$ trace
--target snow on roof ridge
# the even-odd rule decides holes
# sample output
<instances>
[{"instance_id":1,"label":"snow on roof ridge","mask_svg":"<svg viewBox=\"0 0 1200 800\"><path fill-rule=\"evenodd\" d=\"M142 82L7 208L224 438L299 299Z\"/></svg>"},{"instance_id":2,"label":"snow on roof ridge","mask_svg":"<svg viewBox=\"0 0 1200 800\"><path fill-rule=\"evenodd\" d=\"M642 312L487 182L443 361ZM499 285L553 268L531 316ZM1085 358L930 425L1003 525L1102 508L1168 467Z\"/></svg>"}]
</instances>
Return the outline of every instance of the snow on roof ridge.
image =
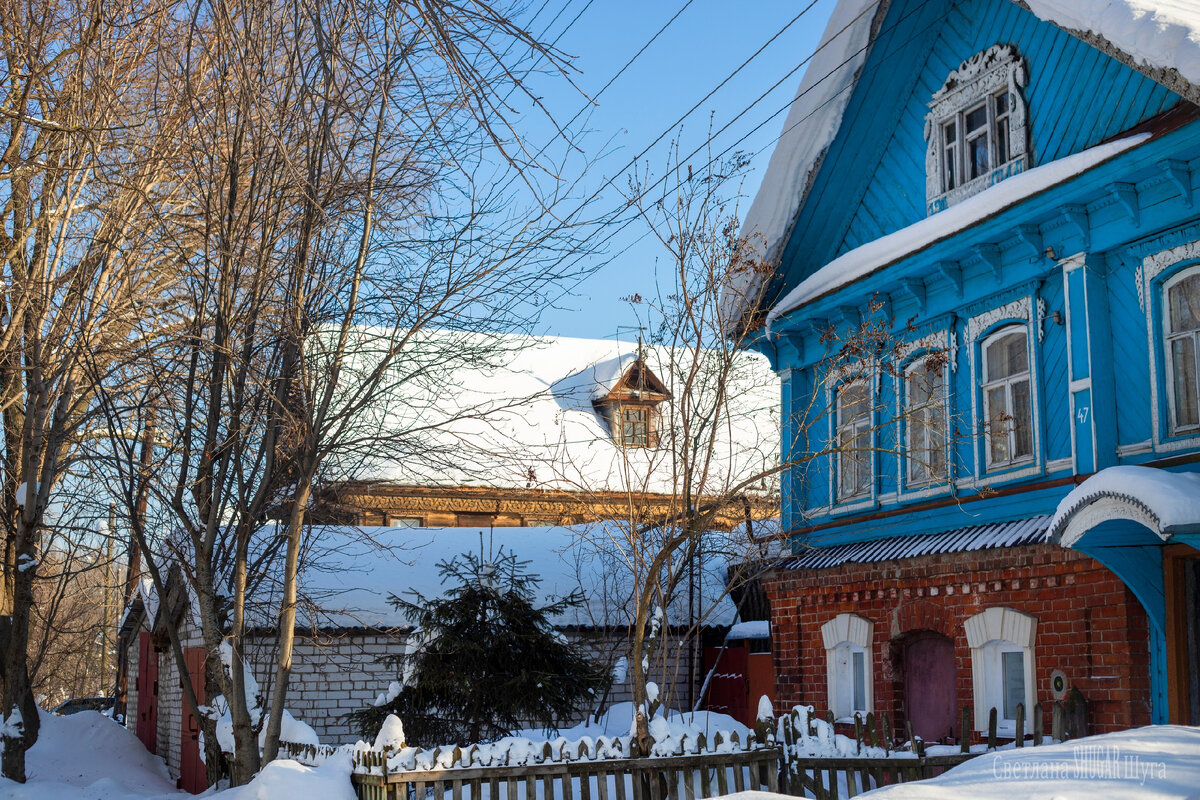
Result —
<instances>
[{"instance_id":1,"label":"snow on roof ridge","mask_svg":"<svg viewBox=\"0 0 1200 800\"><path fill-rule=\"evenodd\" d=\"M825 153L837 134L854 85L866 61L875 15L869 11L880 4L880 0L839 0L801 81L763 178L741 230L742 237L759 250L764 261L772 263L779 259L796 214ZM723 295L728 304L745 306L761 287L756 285L761 279L758 273L747 271L731 277L731 286ZM740 316L739 309L729 308L726 318L735 319Z\"/></svg>"},{"instance_id":2,"label":"snow on roof ridge","mask_svg":"<svg viewBox=\"0 0 1200 800\"><path fill-rule=\"evenodd\" d=\"M778 302L767 315L767 325L808 302L848 284L880 268L896 262L1030 197L1067 180L1149 139L1149 132L1114 140L1033 168L1000 182L945 210L924 218L906 227L866 243L837 257L803 280Z\"/></svg>"},{"instance_id":3,"label":"snow on roof ridge","mask_svg":"<svg viewBox=\"0 0 1200 800\"><path fill-rule=\"evenodd\" d=\"M803 77L741 232L768 264L779 261L798 212L824 156L839 131L842 118L865 62L874 36L876 14L868 13L881 0L839 0ZM1136 64L1176 73L1194 87L1200 85L1200 6L1192 0L1024 0L1031 11L1041 19L1072 33L1083 33L1102 38ZM760 279L753 273L740 273L730 278L730 290L725 293L727 318L738 319L758 294Z\"/></svg>"},{"instance_id":4,"label":"snow on roof ridge","mask_svg":"<svg viewBox=\"0 0 1200 800\"><path fill-rule=\"evenodd\" d=\"M1028 7L1039 18L1069 31L1090 34L1102 38L1135 62L1145 67L1164 70L1174 69L1186 82L1200 86L1200 6L1192 0L1024 0Z\"/></svg>"}]
</instances>

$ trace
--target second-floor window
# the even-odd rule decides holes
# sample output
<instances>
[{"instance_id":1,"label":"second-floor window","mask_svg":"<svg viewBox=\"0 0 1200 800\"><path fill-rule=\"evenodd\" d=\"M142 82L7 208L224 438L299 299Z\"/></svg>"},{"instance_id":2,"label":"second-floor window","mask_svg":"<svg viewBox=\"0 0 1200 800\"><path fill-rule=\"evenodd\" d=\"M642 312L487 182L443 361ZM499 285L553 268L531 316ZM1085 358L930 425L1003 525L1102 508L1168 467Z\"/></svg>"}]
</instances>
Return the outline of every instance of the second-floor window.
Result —
<instances>
[{"instance_id":1,"label":"second-floor window","mask_svg":"<svg viewBox=\"0 0 1200 800\"><path fill-rule=\"evenodd\" d=\"M871 424L871 408L868 380L858 380L842 385L837 394L837 500L842 501L859 498L869 495L871 476L870 440Z\"/></svg>"},{"instance_id":2,"label":"second-floor window","mask_svg":"<svg viewBox=\"0 0 1200 800\"><path fill-rule=\"evenodd\" d=\"M907 481L909 485L918 486L946 479L946 385L944 368L941 363L919 360L905 371L905 400Z\"/></svg>"},{"instance_id":3,"label":"second-floor window","mask_svg":"<svg viewBox=\"0 0 1200 800\"><path fill-rule=\"evenodd\" d=\"M966 60L948 76L943 86L932 96L925 122L927 213L933 214L1031 166L1028 144L1028 113L1022 91L1027 79L1025 61L1012 45L995 45Z\"/></svg>"},{"instance_id":4,"label":"second-floor window","mask_svg":"<svg viewBox=\"0 0 1200 800\"><path fill-rule=\"evenodd\" d=\"M1171 428L1171 434L1182 434L1200 431L1200 267L1196 267L1174 279L1165 285L1165 347L1168 369Z\"/></svg>"},{"instance_id":5,"label":"second-floor window","mask_svg":"<svg viewBox=\"0 0 1200 800\"><path fill-rule=\"evenodd\" d=\"M1033 419L1032 394L1026 329L1024 325L1002 329L985 340L982 347L984 381L982 388L987 460L988 468L1004 467L1033 458Z\"/></svg>"}]
</instances>

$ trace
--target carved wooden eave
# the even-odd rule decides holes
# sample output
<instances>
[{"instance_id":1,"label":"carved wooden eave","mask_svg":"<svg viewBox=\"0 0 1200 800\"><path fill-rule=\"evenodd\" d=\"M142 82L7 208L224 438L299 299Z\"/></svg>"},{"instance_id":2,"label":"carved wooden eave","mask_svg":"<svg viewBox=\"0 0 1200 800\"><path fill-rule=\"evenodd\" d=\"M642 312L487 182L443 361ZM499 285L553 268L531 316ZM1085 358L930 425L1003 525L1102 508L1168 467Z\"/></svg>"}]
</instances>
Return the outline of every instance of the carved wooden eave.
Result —
<instances>
[{"instance_id":1,"label":"carved wooden eave","mask_svg":"<svg viewBox=\"0 0 1200 800\"><path fill-rule=\"evenodd\" d=\"M607 394L594 401L597 406L634 402L655 404L671 399L672 395L665 385L649 367L642 358L638 357L628 368Z\"/></svg>"}]
</instances>

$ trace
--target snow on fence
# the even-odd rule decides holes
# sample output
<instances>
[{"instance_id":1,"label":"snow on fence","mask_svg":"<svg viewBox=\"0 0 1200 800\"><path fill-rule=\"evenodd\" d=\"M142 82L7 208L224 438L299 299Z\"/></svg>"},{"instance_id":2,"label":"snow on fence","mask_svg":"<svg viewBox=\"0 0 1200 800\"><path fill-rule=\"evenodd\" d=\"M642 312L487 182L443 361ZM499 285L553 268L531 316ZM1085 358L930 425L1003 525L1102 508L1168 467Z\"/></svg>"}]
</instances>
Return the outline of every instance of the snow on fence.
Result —
<instances>
[{"instance_id":1,"label":"snow on fence","mask_svg":"<svg viewBox=\"0 0 1200 800\"><path fill-rule=\"evenodd\" d=\"M986 744L971 746L969 734L953 745L936 745L936 753L927 753L926 743L914 735L910 724L906 724L908 744L901 750L893 750L893 729L889 714L854 714L854 738L836 733L832 710L822 720L811 706L798 706L778 720L776 740L782 749L783 769L781 784L787 794L824 800L854 797L863 792L886 785L931 778L952 767L998 747L998 709L990 708ZM1083 735L1085 711L1082 696L1071 699L1079 705L1056 703L1053 708L1054 741ZM1032 720L1032 747L1044 743L1042 705L1035 703ZM971 732L973 718L971 706L964 706L961 712L961 731ZM1025 731L1025 708L1019 703L1015 711L1014 730ZM1024 735L1015 737L1012 746L1025 747L1026 740Z\"/></svg>"},{"instance_id":2,"label":"snow on fence","mask_svg":"<svg viewBox=\"0 0 1200 800\"><path fill-rule=\"evenodd\" d=\"M710 743L705 736L683 736L656 744L648 757L631 757L631 737L588 739L568 743L564 740L539 745L523 742L444 749L384 751L364 748L355 751L352 779L360 800L679 800L699 800L743 790L779 791L780 750L769 741L759 744L751 733L743 744L736 734L715 733Z\"/></svg>"}]
</instances>

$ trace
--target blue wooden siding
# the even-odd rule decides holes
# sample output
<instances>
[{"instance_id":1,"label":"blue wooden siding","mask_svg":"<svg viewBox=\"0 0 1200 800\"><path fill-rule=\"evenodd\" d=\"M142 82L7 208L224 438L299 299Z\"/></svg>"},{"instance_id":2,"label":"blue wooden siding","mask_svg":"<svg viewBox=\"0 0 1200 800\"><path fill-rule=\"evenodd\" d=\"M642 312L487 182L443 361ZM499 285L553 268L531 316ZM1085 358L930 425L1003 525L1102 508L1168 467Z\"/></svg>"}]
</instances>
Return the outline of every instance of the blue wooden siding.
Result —
<instances>
[{"instance_id":1,"label":"blue wooden siding","mask_svg":"<svg viewBox=\"0 0 1200 800\"><path fill-rule=\"evenodd\" d=\"M1178 97L1149 79L1032 15L1009 0L897 0L888 12L848 108L838 136L800 214L784 258L785 283L791 285L840 254L925 217L924 117L929 99L961 61L997 43L1013 43L1028 62L1029 84L1026 88L1034 165L1042 164L1093 146L1176 104Z\"/></svg>"}]
</instances>

